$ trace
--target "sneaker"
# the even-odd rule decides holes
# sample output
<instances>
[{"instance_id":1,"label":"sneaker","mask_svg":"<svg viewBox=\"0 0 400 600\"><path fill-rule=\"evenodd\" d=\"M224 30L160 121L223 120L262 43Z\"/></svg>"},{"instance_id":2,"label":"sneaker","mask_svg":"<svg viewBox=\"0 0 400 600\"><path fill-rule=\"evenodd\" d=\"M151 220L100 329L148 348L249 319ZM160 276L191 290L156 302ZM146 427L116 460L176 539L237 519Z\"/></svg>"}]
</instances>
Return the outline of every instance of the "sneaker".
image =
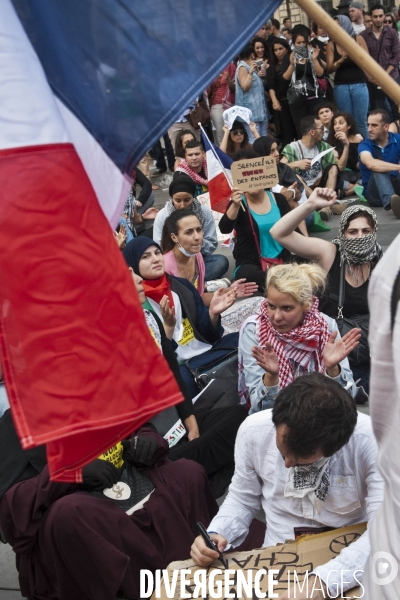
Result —
<instances>
[{"instance_id":1,"label":"sneaker","mask_svg":"<svg viewBox=\"0 0 400 600\"><path fill-rule=\"evenodd\" d=\"M331 206L331 210L333 214L337 215L341 215L348 207L346 203L341 204L337 203L336 203Z\"/></svg>"},{"instance_id":2,"label":"sneaker","mask_svg":"<svg viewBox=\"0 0 400 600\"><path fill-rule=\"evenodd\" d=\"M221 278L223 279L211 280L205 283L205 288L207 292L214 292L218 290L219 289L223 288L228 289L231 285L231 281L227 278Z\"/></svg>"},{"instance_id":3,"label":"sneaker","mask_svg":"<svg viewBox=\"0 0 400 600\"><path fill-rule=\"evenodd\" d=\"M390 206L396 218L399 219L400 217L400 196L396 194L395 194L391 196Z\"/></svg>"},{"instance_id":4,"label":"sneaker","mask_svg":"<svg viewBox=\"0 0 400 600\"><path fill-rule=\"evenodd\" d=\"M328 221L332 218L333 214L332 210L328 207L326 207L318 211L323 221Z\"/></svg>"}]
</instances>

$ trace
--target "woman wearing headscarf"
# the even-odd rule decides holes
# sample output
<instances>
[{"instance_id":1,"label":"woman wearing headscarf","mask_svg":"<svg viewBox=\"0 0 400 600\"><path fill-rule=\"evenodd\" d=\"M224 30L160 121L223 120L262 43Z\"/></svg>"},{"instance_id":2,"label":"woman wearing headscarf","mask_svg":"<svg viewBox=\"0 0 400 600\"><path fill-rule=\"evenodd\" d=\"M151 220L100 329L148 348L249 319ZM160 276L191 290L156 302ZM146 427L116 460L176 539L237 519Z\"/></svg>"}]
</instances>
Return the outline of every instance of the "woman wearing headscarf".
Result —
<instances>
[{"instance_id":1,"label":"woman wearing headscarf","mask_svg":"<svg viewBox=\"0 0 400 600\"><path fill-rule=\"evenodd\" d=\"M271 230L271 235L289 251L321 265L328 273L328 283L320 301L320 310L332 318L338 317L338 306L341 265L345 270L345 276L343 314L345 318L369 314L368 301L368 288L371 274L382 255L382 250L377 241L377 220L375 212L371 209L360 205L347 208L341 215L338 237L331 242L317 238L307 238L298 234L295 230L299 223L315 210L331 206L336 200L336 193L328 188L316 188L306 202L283 217ZM369 371L369 365L351 365L355 378L361 377L364 389L368 389L367 375L363 378L365 372Z\"/></svg>"},{"instance_id":2,"label":"woman wearing headscarf","mask_svg":"<svg viewBox=\"0 0 400 600\"><path fill-rule=\"evenodd\" d=\"M350 58L349 58L344 50L332 40L328 43L326 52L327 68L327 73L335 73L334 88L333 93L335 102L339 110L350 113L355 119L359 133L362 135L364 139L368 139L367 118L369 99L369 95L367 85L367 77L363 70ZM360 35L356 35L351 22L347 16L343 15L339 15L335 17L339 22L340 26L356 41L356 43L368 53L368 49L364 38Z\"/></svg>"},{"instance_id":3,"label":"woman wearing headscarf","mask_svg":"<svg viewBox=\"0 0 400 600\"><path fill-rule=\"evenodd\" d=\"M260 307L259 314L251 316L244 322L240 331L239 352L239 394L251 407L250 414L272 407L280 390L286 387L297 377L316 371L334 379L343 387L350 390L354 397L357 391L347 357L357 345L360 334L359 329L353 329L341 338L335 320L320 312L317 295L325 288L326 272L317 264L290 264L274 266L268 272L266 286L266 298Z\"/></svg>"},{"instance_id":4,"label":"woman wearing headscarf","mask_svg":"<svg viewBox=\"0 0 400 600\"><path fill-rule=\"evenodd\" d=\"M188 280L170 275L165 272L164 260L160 246L149 238L143 236L134 239L124 247L123 253L125 260L135 273L143 278L143 284L147 301L144 307L155 312L163 323L166 335L171 342L179 363L182 376L192 396L196 396L198 392L193 376L185 364L187 360L205 353L223 336L220 314L232 305L236 297L237 292L235 288L227 291L220 289L214 294L209 307L205 306L197 290Z\"/></svg>"},{"instance_id":5,"label":"woman wearing headscarf","mask_svg":"<svg viewBox=\"0 0 400 600\"><path fill-rule=\"evenodd\" d=\"M319 60L319 47L313 48L308 46L307 33L307 28L303 27L299 27L293 34L292 40L294 47L290 55L284 56L282 64L281 71L283 78L291 82L288 91L289 106L293 121L296 127L298 139L301 138L300 123L305 116L314 115L315 109L320 99L318 90L319 90L318 78L323 76L324 70ZM293 97L290 91L294 88L298 91Z\"/></svg>"}]
</instances>

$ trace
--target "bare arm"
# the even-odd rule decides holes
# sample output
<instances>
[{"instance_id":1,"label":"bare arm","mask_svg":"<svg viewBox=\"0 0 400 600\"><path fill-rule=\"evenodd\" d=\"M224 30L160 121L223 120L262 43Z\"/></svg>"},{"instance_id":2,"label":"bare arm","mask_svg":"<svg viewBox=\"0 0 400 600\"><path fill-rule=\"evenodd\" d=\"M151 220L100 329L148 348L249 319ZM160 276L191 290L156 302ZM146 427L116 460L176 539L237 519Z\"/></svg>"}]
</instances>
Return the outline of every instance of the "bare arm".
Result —
<instances>
[{"instance_id":1,"label":"bare arm","mask_svg":"<svg viewBox=\"0 0 400 600\"><path fill-rule=\"evenodd\" d=\"M389 163L382 160L379 160L372 157L371 153L367 151L360 152L360 160L366 167L372 171L379 173L384 173L392 171L400 171L400 164Z\"/></svg>"},{"instance_id":2,"label":"bare arm","mask_svg":"<svg viewBox=\"0 0 400 600\"><path fill-rule=\"evenodd\" d=\"M337 196L335 192L327 188L316 188L311 195L309 199L297 208L284 215L270 230L271 235L275 239L283 246L291 252L310 260L317 262L328 272L338 251L333 243L317 238L311 238L305 237L295 231L295 230L304 219L315 210L333 205L336 201Z\"/></svg>"},{"instance_id":3,"label":"bare arm","mask_svg":"<svg viewBox=\"0 0 400 600\"><path fill-rule=\"evenodd\" d=\"M227 151L227 147L230 131L228 127L224 124L222 128L223 130L223 137L220 144L220 149L224 152L226 153Z\"/></svg>"},{"instance_id":4,"label":"bare arm","mask_svg":"<svg viewBox=\"0 0 400 600\"><path fill-rule=\"evenodd\" d=\"M291 52L290 57L290 63L288 69L282 75L282 76L285 80L290 81L294 70L294 56L293 52Z\"/></svg>"},{"instance_id":5,"label":"bare arm","mask_svg":"<svg viewBox=\"0 0 400 600\"><path fill-rule=\"evenodd\" d=\"M244 66L240 67L238 74L238 80L240 85L244 92L245 92L249 91L252 85L253 80L252 79L252 75L254 72L256 68L254 64L252 64L252 65L249 72Z\"/></svg>"},{"instance_id":6,"label":"bare arm","mask_svg":"<svg viewBox=\"0 0 400 600\"><path fill-rule=\"evenodd\" d=\"M319 60L319 56L320 50L318 46L314 48L313 55L313 60L316 74L318 77L322 77L324 73L324 68L321 64Z\"/></svg>"}]
</instances>

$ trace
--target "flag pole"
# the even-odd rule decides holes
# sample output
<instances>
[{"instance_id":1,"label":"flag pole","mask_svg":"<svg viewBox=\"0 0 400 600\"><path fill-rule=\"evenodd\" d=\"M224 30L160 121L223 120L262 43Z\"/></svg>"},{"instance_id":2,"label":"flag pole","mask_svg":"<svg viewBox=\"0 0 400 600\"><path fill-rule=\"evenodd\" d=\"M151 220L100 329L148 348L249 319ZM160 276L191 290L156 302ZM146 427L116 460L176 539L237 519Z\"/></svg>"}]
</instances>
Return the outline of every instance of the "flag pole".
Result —
<instances>
[{"instance_id":1,"label":"flag pole","mask_svg":"<svg viewBox=\"0 0 400 600\"><path fill-rule=\"evenodd\" d=\"M400 87L390 75L362 48L357 43L354 39L349 36L335 20L314 0L296 0L296 2L307 14L310 18L327 31L329 37L342 47L348 55L368 76L376 81L382 88L387 95L391 97L394 102L400 105Z\"/></svg>"},{"instance_id":2,"label":"flag pole","mask_svg":"<svg viewBox=\"0 0 400 600\"><path fill-rule=\"evenodd\" d=\"M232 186L230 181L226 174L225 169L218 155L215 151L212 144L200 122L198 124L200 129L204 136L207 140L215 158L216 158L220 165L227 181L232 191ZM240 204L243 210L244 211L246 211L241 200Z\"/></svg>"}]
</instances>

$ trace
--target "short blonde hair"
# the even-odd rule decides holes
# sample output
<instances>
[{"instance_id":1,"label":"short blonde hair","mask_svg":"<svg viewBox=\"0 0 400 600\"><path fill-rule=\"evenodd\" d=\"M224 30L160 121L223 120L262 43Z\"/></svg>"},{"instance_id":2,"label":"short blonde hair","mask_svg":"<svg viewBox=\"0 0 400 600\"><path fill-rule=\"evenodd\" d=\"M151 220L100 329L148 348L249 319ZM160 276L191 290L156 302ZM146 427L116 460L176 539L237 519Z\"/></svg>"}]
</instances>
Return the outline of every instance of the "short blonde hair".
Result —
<instances>
[{"instance_id":1,"label":"short blonde hair","mask_svg":"<svg viewBox=\"0 0 400 600\"><path fill-rule=\"evenodd\" d=\"M268 288L272 286L280 292L290 295L306 309L309 309L313 303L313 299L318 293L321 294L325 289L327 273L322 267L314 263L306 264L289 263L275 266L268 271L266 282L266 295L268 295Z\"/></svg>"}]
</instances>

